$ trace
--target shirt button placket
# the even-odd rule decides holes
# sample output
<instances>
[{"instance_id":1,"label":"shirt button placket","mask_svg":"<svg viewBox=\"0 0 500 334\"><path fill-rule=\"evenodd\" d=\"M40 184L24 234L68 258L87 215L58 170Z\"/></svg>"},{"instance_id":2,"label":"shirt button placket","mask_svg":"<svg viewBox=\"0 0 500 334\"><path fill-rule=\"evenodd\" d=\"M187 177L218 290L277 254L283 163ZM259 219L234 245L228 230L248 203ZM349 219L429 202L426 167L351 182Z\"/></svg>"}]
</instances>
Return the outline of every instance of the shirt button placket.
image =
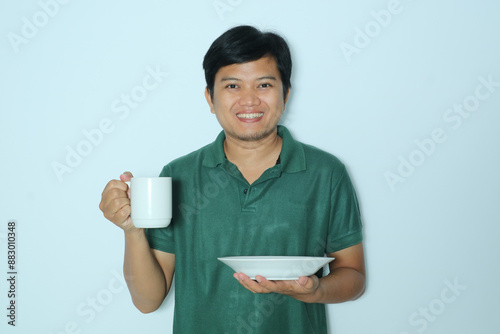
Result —
<instances>
[{"instance_id":1,"label":"shirt button placket","mask_svg":"<svg viewBox=\"0 0 500 334\"><path fill-rule=\"evenodd\" d=\"M255 212L255 208L253 207L252 206L252 197L254 190L252 187L248 187L248 188L243 189L244 196L243 197L242 211L245 212Z\"/></svg>"}]
</instances>

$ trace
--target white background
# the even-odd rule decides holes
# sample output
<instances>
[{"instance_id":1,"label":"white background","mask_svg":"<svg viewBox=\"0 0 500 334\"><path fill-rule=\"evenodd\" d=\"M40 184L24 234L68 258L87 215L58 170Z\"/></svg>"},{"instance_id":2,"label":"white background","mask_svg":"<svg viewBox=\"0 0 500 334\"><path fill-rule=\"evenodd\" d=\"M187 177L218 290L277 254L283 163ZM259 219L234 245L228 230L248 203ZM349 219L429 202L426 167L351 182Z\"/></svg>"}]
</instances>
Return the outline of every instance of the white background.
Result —
<instances>
[{"instance_id":1,"label":"white background","mask_svg":"<svg viewBox=\"0 0 500 334\"><path fill-rule=\"evenodd\" d=\"M366 294L358 301L327 306L331 334L497 333L500 329L499 310L500 165L499 150L500 92L499 1L364 0L360 1L263 1L259 0L183 1L3 1L0 5L0 174L2 178L0 196L0 260L3 275L7 276L7 221L17 220L18 271L16 328L7 325L8 286L5 278L0 279L1 333L171 333L173 293L156 313L144 315L135 309L120 277L123 258L123 234L103 217L98 208L101 192L107 181L130 169L137 176L156 176L167 162L211 142L221 129L202 96L205 85L201 62L212 41L229 28L242 23L283 34L291 46L294 63L292 96L282 121L298 139L335 154L347 165L359 195L364 222L368 281ZM148 91L141 87L150 70L160 72L155 88ZM134 94L140 100L125 114L122 96Z\"/></svg>"}]
</instances>

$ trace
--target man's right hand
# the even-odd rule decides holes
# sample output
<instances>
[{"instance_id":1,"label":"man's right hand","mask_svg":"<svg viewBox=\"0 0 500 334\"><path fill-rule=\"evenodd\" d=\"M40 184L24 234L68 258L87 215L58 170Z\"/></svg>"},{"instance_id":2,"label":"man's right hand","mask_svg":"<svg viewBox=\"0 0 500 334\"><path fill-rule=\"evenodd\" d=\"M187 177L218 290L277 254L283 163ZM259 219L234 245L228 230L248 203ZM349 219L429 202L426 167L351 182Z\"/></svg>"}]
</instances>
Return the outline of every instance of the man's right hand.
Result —
<instances>
[{"instance_id":1,"label":"man's right hand","mask_svg":"<svg viewBox=\"0 0 500 334\"><path fill-rule=\"evenodd\" d=\"M131 210L130 201L130 191L128 186L125 182L129 181L133 176L130 172L126 172L120 175L120 180L110 180L103 191L101 201L99 207L103 213L105 218L106 218L122 229L126 232L131 232L137 230L133 224L130 215Z\"/></svg>"},{"instance_id":2,"label":"man's right hand","mask_svg":"<svg viewBox=\"0 0 500 334\"><path fill-rule=\"evenodd\" d=\"M134 304L143 313L153 312L160 307L172 284L175 267L175 255L157 250L151 249L143 229L134 227L131 219L130 192L129 188L125 182L129 181L134 176L129 172L125 172L120 176L120 180L111 180L104 189L99 207L106 218L125 231L124 276Z\"/></svg>"}]
</instances>

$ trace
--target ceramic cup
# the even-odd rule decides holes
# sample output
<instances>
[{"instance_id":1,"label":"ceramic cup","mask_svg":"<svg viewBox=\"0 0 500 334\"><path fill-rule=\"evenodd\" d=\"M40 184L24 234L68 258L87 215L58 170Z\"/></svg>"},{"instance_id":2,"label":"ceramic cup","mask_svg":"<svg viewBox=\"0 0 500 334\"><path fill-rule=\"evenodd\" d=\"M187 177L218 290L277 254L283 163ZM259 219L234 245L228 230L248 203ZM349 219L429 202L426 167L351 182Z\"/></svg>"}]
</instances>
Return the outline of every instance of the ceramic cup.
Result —
<instances>
[{"instance_id":1,"label":"ceramic cup","mask_svg":"<svg viewBox=\"0 0 500 334\"><path fill-rule=\"evenodd\" d=\"M131 216L134 226L138 228L161 228L166 227L170 224L172 216L172 179L169 177L133 177L130 182L125 182L129 185L131 192L130 196L131 202Z\"/></svg>"}]
</instances>

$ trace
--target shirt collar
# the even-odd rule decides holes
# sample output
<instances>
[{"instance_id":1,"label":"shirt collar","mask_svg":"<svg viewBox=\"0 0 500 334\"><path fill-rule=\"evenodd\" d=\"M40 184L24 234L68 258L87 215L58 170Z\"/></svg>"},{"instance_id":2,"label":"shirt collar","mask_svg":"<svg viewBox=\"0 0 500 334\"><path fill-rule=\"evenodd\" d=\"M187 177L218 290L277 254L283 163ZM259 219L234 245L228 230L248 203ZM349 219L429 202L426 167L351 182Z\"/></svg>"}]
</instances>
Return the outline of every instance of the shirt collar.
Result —
<instances>
[{"instance_id":1,"label":"shirt collar","mask_svg":"<svg viewBox=\"0 0 500 334\"><path fill-rule=\"evenodd\" d=\"M306 169L306 163L304 151L302 145L294 139L287 128L282 125L278 125L278 134L283 140L282 149L280 155L280 167L282 172L289 173L299 172ZM226 161L223 145L225 139L225 135L224 131L221 131L214 142L208 146L207 153L203 161L203 166L214 168Z\"/></svg>"}]
</instances>

